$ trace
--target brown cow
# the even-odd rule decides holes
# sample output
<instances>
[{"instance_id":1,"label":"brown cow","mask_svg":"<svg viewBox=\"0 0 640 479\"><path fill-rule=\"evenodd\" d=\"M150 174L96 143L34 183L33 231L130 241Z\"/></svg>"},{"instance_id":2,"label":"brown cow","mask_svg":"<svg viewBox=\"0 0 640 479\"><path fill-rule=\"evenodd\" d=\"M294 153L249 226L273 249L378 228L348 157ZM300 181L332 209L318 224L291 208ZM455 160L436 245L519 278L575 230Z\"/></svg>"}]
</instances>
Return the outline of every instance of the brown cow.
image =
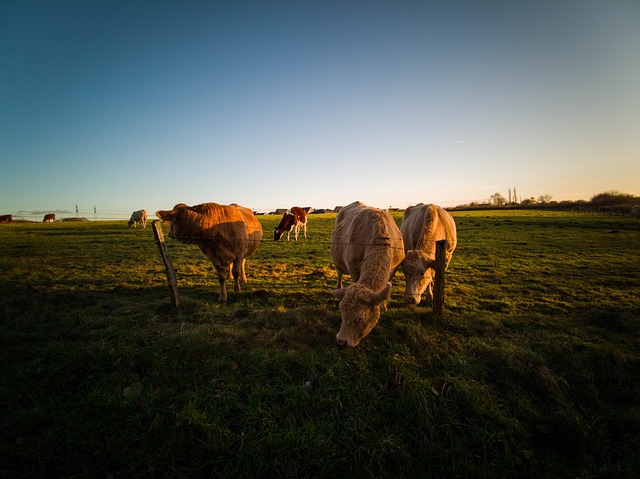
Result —
<instances>
[{"instance_id":1,"label":"brown cow","mask_svg":"<svg viewBox=\"0 0 640 479\"><path fill-rule=\"evenodd\" d=\"M49 214L45 214L43 221L44 222L53 222L57 219L56 218L55 214L51 213Z\"/></svg>"},{"instance_id":2,"label":"brown cow","mask_svg":"<svg viewBox=\"0 0 640 479\"><path fill-rule=\"evenodd\" d=\"M262 227L251 210L236 204L227 205L221 205L214 203L205 203L189 207L185 204L178 204L170 211L157 211L156 215L164 221L170 222L169 236L185 244L195 244L212 263L217 273L220 284L219 302L227 302L226 282L230 275L230 265L234 280L234 292L241 292L240 283L246 283L245 267L245 260L255 252L262 238Z\"/></svg>"},{"instance_id":3,"label":"brown cow","mask_svg":"<svg viewBox=\"0 0 640 479\"><path fill-rule=\"evenodd\" d=\"M275 228L274 235L274 241L280 240L284 232L287 232L287 242L290 238L290 232L294 229L294 238L297 242L299 231L301 227L304 229L304 237L307 238L307 215L305 210L299 207L295 206L283 213L283 217L279 225Z\"/></svg>"},{"instance_id":4,"label":"brown cow","mask_svg":"<svg viewBox=\"0 0 640 479\"><path fill-rule=\"evenodd\" d=\"M356 346L372 329L378 322L381 306L385 307L390 295L391 285L390 281L404 258L404 251L401 233L393 218L385 211L355 202L343 208L337 216L331 242L331 255L338 274L337 289L332 291L333 295L341 299L339 306L342 319L341 327L335 338L339 345ZM355 283L342 290L342 274L350 274Z\"/></svg>"},{"instance_id":5,"label":"brown cow","mask_svg":"<svg viewBox=\"0 0 640 479\"><path fill-rule=\"evenodd\" d=\"M452 216L441 207L431 204L426 205L421 203L405 209L401 230L403 236L405 251L405 257L402 266L406 281L405 302L412 304L420 304L422 293L427 292L427 299L430 305L433 299L432 285L434 273L435 261L436 241L447 240L447 246L445 256L445 265L448 266L457 243L456 225Z\"/></svg>"},{"instance_id":6,"label":"brown cow","mask_svg":"<svg viewBox=\"0 0 640 479\"><path fill-rule=\"evenodd\" d=\"M1 215L0 218L0 224L7 223L11 223L12 221L12 216L11 214L7 214L5 215Z\"/></svg>"}]
</instances>

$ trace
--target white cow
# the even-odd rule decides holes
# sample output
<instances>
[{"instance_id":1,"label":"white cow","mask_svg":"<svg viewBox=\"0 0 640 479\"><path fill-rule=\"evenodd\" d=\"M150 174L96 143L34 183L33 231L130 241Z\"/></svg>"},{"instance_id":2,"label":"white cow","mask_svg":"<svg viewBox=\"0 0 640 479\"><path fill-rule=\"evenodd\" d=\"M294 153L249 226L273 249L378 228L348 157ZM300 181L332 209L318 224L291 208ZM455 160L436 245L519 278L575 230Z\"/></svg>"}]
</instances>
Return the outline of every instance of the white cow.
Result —
<instances>
[{"instance_id":1,"label":"white cow","mask_svg":"<svg viewBox=\"0 0 640 479\"><path fill-rule=\"evenodd\" d=\"M138 223L139 221L143 228L146 228L147 214L146 210L142 209L142 210L135 211L133 212L129 221L128 224L129 227L136 227L137 225L137 221Z\"/></svg>"},{"instance_id":2,"label":"white cow","mask_svg":"<svg viewBox=\"0 0 640 479\"><path fill-rule=\"evenodd\" d=\"M338 274L337 288L331 294L341 299L339 306L342 319L341 327L335 338L339 345L356 346L372 329L377 323L380 316L380 308L385 306L390 296L391 285L390 280L404 258L404 251L401 233L393 218L385 211L354 202L341 210L337 216L331 242L331 255ZM342 290L342 274L349 274L355 283Z\"/></svg>"},{"instance_id":3,"label":"white cow","mask_svg":"<svg viewBox=\"0 0 640 479\"><path fill-rule=\"evenodd\" d=\"M426 205L421 203L405 210L401 229L405 250L405 256L402 266L406 281L405 302L412 304L420 304L422 293L427 292L427 299L431 303L433 299L432 285L434 273L435 261L436 241L447 240L446 257L447 268L457 244L456 226L453 217L441 207L431 204Z\"/></svg>"},{"instance_id":4,"label":"white cow","mask_svg":"<svg viewBox=\"0 0 640 479\"><path fill-rule=\"evenodd\" d=\"M635 205L633 206L632 206L630 211L632 218L639 219L640 219L640 205Z\"/></svg>"}]
</instances>

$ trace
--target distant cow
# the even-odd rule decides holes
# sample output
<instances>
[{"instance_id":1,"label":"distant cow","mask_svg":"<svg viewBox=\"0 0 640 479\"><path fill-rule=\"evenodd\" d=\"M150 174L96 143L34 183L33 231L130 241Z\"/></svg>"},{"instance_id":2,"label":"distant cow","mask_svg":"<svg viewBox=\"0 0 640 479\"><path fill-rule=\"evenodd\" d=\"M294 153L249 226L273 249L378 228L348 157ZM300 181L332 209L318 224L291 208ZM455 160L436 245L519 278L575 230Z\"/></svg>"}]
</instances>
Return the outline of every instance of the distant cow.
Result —
<instances>
[{"instance_id":1,"label":"distant cow","mask_svg":"<svg viewBox=\"0 0 640 479\"><path fill-rule=\"evenodd\" d=\"M274 235L274 241L279 240L285 231L287 234L287 241L289 241L291 231L294 230L294 238L297 242L299 231L301 227L304 229L304 237L307 238L307 215L305 210L299 207L295 206L283 213L283 217L279 225L275 228Z\"/></svg>"},{"instance_id":2,"label":"distant cow","mask_svg":"<svg viewBox=\"0 0 640 479\"><path fill-rule=\"evenodd\" d=\"M164 221L170 222L169 236L185 244L195 244L212 263L217 273L220 284L219 302L227 302L226 282L230 277L230 268L234 279L234 292L240 292L240 282L246 283L245 267L245 260L255 252L262 238L262 227L250 209L234 204L226 206L213 203L206 203L193 206L178 204L170 211L157 211L156 215Z\"/></svg>"},{"instance_id":3,"label":"distant cow","mask_svg":"<svg viewBox=\"0 0 640 479\"><path fill-rule=\"evenodd\" d=\"M11 223L12 221L12 216L11 214L7 214L5 215L1 215L0 218L0 224L5 223Z\"/></svg>"},{"instance_id":4,"label":"distant cow","mask_svg":"<svg viewBox=\"0 0 640 479\"><path fill-rule=\"evenodd\" d=\"M632 218L640 219L640 205L636 205L632 206L630 211Z\"/></svg>"},{"instance_id":5,"label":"distant cow","mask_svg":"<svg viewBox=\"0 0 640 479\"><path fill-rule=\"evenodd\" d=\"M342 319L341 327L335 338L339 345L356 346L372 329L377 323L380 316L380 308L385 306L390 297L391 284L390 280L404 258L404 251L401 233L394 220L386 211L366 206L358 201L343 208L337 216L331 242L331 255L338 274L337 289L332 291L333 295L341 299L339 306ZM342 274L350 274L355 283L342 290Z\"/></svg>"},{"instance_id":6,"label":"distant cow","mask_svg":"<svg viewBox=\"0 0 640 479\"><path fill-rule=\"evenodd\" d=\"M146 210L142 209L143 210L134 211L131 216L129 221L128 224L129 227L136 227L138 222L143 226L141 227L146 228L147 214Z\"/></svg>"},{"instance_id":7,"label":"distant cow","mask_svg":"<svg viewBox=\"0 0 640 479\"><path fill-rule=\"evenodd\" d=\"M432 283L434 274L436 245L436 241L447 240L445 263L447 268L457 244L456 227L453 217L445 210L439 206L431 204L426 205L422 203L405 209L401 229L405 250L405 256L402 266L406 281L405 302L412 304L419 304L423 293L427 290L427 300L431 303L433 299Z\"/></svg>"},{"instance_id":8,"label":"distant cow","mask_svg":"<svg viewBox=\"0 0 640 479\"><path fill-rule=\"evenodd\" d=\"M51 213L49 214L45 214L43 221L44 222L53 222L57 219L56 218L55 214Z\"/></svg>"}]
</instances>

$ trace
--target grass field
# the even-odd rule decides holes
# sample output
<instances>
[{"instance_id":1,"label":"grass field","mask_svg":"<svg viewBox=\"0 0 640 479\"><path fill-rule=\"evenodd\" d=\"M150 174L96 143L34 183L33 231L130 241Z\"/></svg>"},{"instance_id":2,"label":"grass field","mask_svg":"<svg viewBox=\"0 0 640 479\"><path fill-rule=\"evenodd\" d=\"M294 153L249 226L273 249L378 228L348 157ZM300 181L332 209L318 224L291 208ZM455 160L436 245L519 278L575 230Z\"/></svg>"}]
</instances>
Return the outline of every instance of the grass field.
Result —
<instances>
[{"instance_id":1,"label":"grass field","mask_svg":"<svg viewBox=\"0 0 640 479\"><path fill-rule=\"evenodd\" d=\"M265 233L257 254L247 260L248 285L225 305L217 304L218 284L212 267L197 248L166 239L178 276L182 307L175 312L170 304L164 271L151 228L128 229L125 222L0 224L0 477L21 477L383 477L600 478L637 477L640 464L640 224L627 218L558 212L486 211L455 213L459 244L447 273L445 315L435 320L429 307L403 304L403 274L396 275L388 309L370 335L355 349L339 350L334 339L340 323L337 300L329 294L336 280L328 250L335 215L310 216L308 240L273 243L271 234L280 217L260 216Z\"/></svg>"}]
</instances>

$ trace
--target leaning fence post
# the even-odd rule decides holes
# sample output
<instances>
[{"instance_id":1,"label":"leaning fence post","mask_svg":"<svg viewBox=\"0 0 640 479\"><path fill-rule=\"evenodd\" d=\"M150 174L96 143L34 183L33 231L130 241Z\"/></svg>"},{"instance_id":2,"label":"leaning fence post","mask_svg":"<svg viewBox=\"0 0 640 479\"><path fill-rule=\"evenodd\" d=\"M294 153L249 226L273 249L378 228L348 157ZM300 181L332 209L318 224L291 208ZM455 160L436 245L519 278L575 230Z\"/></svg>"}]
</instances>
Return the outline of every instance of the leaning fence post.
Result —
<instances>
[{"instance_id":1,"label":"leaning fence post","mask_svg":"<svg viewBox=\"0 0 640 479\"><path fill-rule=\"evenodd\" d=\"M439 316L443 314L445 301L444 298L445 272L446 258L447 240L438 240L436 244L435 275L433 294L433 309L434 315Z\"/></svg>"},{"instance_id":2,"label":"leaning fence post","mask_svg":"<svg viewBox=\"0 0 640 479\"><path fill-rule=\"evenodd\" d=\"M163 261L167 275L167 282L168 284L170 297L174 308L179 308L179 297L177 287L176 273L174 268L165 243L164 242L164 238L160 222L155 220L152 225L153 226L155 241L159 248Z\"/></svg>"}]
</instances>

